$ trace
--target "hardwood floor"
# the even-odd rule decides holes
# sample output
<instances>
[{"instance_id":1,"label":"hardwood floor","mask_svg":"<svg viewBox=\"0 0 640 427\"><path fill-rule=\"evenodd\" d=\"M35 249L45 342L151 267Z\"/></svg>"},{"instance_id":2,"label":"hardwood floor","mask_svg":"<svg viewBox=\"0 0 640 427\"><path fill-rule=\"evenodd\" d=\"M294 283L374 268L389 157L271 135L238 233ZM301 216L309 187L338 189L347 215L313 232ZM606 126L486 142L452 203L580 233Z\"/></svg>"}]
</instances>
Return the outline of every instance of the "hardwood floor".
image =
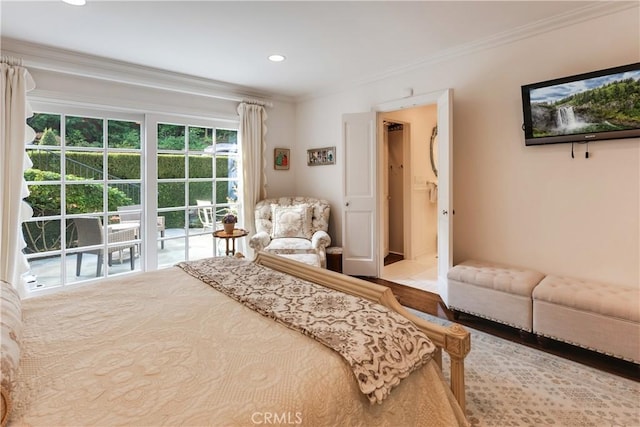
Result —
<instances>
[{"instance_id":1,"label":"hardwood floor","mask_svg":"<svg viewBox=\"0 0 640 427\"><path fill-rule=\"evenodd\" d=\"M458 319L454 321L454 313L446 307L439 295L402 285L382 279L374 278L361 278L365 280L389 287L402 305L415 309L434 316L456 322L465 326L494 335L504 339L543 351L607 372L640 382L640 365L618 359L561 342L545 339L543 345L536 339L535 335L521 332L514 328L474 316L460 313Z\"/></svg>"}]
</instances>

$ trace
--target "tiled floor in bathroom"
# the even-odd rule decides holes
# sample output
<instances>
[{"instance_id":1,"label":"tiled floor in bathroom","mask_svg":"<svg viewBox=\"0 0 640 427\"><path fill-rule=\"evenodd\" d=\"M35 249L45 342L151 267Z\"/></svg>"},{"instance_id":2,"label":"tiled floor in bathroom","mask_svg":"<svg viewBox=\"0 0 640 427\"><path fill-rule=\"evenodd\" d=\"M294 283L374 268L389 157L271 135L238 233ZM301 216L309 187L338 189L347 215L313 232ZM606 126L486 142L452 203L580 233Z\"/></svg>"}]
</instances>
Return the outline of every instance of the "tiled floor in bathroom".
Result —
<instances>
[{"instance_id":1,"label":"tiled floor in bathroom","mask_svg":"<svg viewBox=\"0 0 640 427\"><path fill-rule=\"evenodd\" d=\"M427 291L438 294L437 277L437 258L436 254L420 256L415 260L401 260L384 266L381 278L386 280Z\"/></svg>"}]
</instances>

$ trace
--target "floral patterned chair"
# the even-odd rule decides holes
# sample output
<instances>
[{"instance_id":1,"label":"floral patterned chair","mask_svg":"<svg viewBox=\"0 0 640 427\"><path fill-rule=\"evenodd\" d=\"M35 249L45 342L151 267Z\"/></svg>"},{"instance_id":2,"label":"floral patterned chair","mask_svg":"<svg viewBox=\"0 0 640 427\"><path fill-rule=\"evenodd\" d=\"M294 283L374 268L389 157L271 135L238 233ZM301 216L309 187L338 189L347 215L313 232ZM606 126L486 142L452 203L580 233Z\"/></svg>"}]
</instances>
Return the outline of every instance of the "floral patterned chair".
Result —
<instances>
[{"instance_id":1,"label":"floral patterned chair","mask_svg":"<svg viewBox=\"0 0 640 427\"><path fill-rule=\"evenodd\" d=\"M266 199L257 203L255 207L255 216L256 234L251 237L249 245L255 252L266 251L309 264L326 268L326 249L331 243L331 239L327 232L330 214L330 204L325 200L307 197L283 197L279 198Z\"/></svg>"}]
</instances>

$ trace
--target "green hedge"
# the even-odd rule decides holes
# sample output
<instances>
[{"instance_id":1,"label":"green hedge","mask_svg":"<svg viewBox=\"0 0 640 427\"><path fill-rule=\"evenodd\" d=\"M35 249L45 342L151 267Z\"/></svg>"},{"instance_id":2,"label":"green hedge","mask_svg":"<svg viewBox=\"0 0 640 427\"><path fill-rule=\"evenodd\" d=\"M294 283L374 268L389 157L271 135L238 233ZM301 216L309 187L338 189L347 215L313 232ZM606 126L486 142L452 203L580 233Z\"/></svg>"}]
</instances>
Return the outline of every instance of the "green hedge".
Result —
<instances>
[{"instance_id":1,"label":"green hedge","mask_svg":"<svg viewBox=\"0 0 640 427\"><path fill-rule=\"evenodd\" d=\"M99 213L104 212L103 203L103 184L66 184L66 212L70 214L93 213ZM27 245L27 253L39 252L60 249L60 220L48 221L30 222L23 224L23 229ZM51 185L30 185L30 194L25 200L32 208L36 217L59 215L61 211L61 184ZM133 201L121 191L115 188L108 188L108 210L116 210L118 206L130 205ZM29 181L60 181L61 177L59 173L34 169L30 169L25 172L25 179ZM67 181L85 180L85 178L67 174ZM67 226L67 243L72 241L71 235L72 231Z\"/></svg>"},{"instance_id":2,"label":"green hedge","mask_svg":"<svg viewBox=\"0 0 640 427\"><path fill-rule=\"evenodd\" d=\"M67 213L85 213L102 212L102 184L67 185ZM66 152L67 170L74 174L67 174L67 180L102 179L104 156L100 153ZM58 152L31 150L29 154L34 168L25 173L25 180L30 181L60 181L60 157ZM59 248L60 240L59 221L46 221L45 225L33 223L26 224L25 234L28 238L28 250L38 252ZM61 211L60 200L60 185L30 185L31 196L25 200L34 208L34 216L58 215ZM109 153L108 158L108 172L111 179L141 179L140 154L134 153ZM185 177L185 155L159 154L158 159L158 175L160 179L181 178ZM185 183L164 183L159 186L158 199L158 207L182 207L185 203ZM136 186L126 193L113 187L119 184L112 182L109 189L109 203L108 210L115 211L120 206L140 203L140 189ZM211 156L193 155L189 157L189 178L205 178L213 176ZM206 182L189 182L189 205L196 205L196 200L211 200L213 192L213 180ZM166 228L182 228L184 221L184 215L182 211L164 212ZM216 157L216 175L220 177L228 176L228 164L227 157ZM224 185L218 185L215 190L217 202L226 201L227 191ZM188 226L199 227L197 219Z\"/></svg>"},{"instance_id":3,"label":"green hedge","mask_svg":"<svg viewBox=\"0 0 640 427\"><path fill-rule=\"evenodd\" d=\"M88 179L102 179L103 175L103 157L102 153L66 152L67 164L67 172ZM113 178L122 179L140 179L141 175L140 160L140 155L135 153L111 153L108 157L108 175ZM43 151L29 151L29 155L35 169L51 171L59 173L61 169L60 162L60 157L57 152Z\"/></svg>"},{"instance_id":4,"label":"green hedge","mask_svg":"<svg viewBox=\"0 0 640 427\"><path fill-rule=\"evenodd\" d=\"M75 175L90 179L102 179L103 155L99 153L66 152L68 173L72 168ZM140 179L141 175L140 162L140 155L136 153L109 153L108 158L108 173L111 179ZM177 155L159 154L158 159L158 177L162 179L185 178L185 155ZM59 173L61 169L60 164L60 157L58 152L29 150L29 153L34 169L45 170ZM207 156L193 155L189 157L189 178L201 178L212 177L213 172L212 167L211 157ZM227 157L216 157L217 176L227 176L228 172Z\"/></svg>"}]
</instances>

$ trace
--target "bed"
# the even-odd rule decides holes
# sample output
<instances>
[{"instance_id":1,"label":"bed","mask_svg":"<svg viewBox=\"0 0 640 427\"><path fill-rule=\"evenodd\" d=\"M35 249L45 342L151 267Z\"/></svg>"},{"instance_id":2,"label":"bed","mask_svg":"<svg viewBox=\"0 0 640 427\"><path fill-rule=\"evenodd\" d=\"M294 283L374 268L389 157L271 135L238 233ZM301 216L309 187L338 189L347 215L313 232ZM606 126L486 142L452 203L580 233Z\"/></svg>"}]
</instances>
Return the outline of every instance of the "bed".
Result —
<instances>
[{"instance_id":1,"label":"bed","mask_svg":"<svg viewBox=\"0 0 640 427\"><path fill-rule=\"evenodd\" d=\"M254 261L226 257L186 263L164 270L108 279L103 283L21 301L22 323L13 326L12 336L19 345L19 357L14 370L6 360L5 323L10 322L12 310L4 305L11 294L3 287L2 399L4 425L147 425L254 425L258 424L335 425L398 425L445 426L468 425L464 415L464 358L470 350L469 334L457 324L447 328L416 318L401 307L388 288L261 252ZM354 345L351 330L364 330L368 339L385 328L368 323L385 311L397 311L384 318L385 324L397 322L393 333L379 338L365 350ZM299 316L292 306L319 306L323 317L311 323L324 325L316 330L286 323L293 317L305 319L316 315L310 311ZM447 384L441 370L441 349L449 353L451 360L451 385ZM326 302L332 298L359 307L356 311ZM389 343L398 341L408 354L399 356ZM298 292L313 288L313 298L298 298ZM382 348L390 348L387 355L365 359ZM407 331L415 327L417 334L404 341ZM413 354L418 362L410 366L407 361ZM337 290L341 292L330 297L320 295ZM375 317L360 316L373 310ZM344 325L350 329L343 340ZM328 329L331 333L328 339L322 339ZM427 344L421 333L430 336ZM261 288L271 282L267 291Z\"/></svg>"}]
</instances>

